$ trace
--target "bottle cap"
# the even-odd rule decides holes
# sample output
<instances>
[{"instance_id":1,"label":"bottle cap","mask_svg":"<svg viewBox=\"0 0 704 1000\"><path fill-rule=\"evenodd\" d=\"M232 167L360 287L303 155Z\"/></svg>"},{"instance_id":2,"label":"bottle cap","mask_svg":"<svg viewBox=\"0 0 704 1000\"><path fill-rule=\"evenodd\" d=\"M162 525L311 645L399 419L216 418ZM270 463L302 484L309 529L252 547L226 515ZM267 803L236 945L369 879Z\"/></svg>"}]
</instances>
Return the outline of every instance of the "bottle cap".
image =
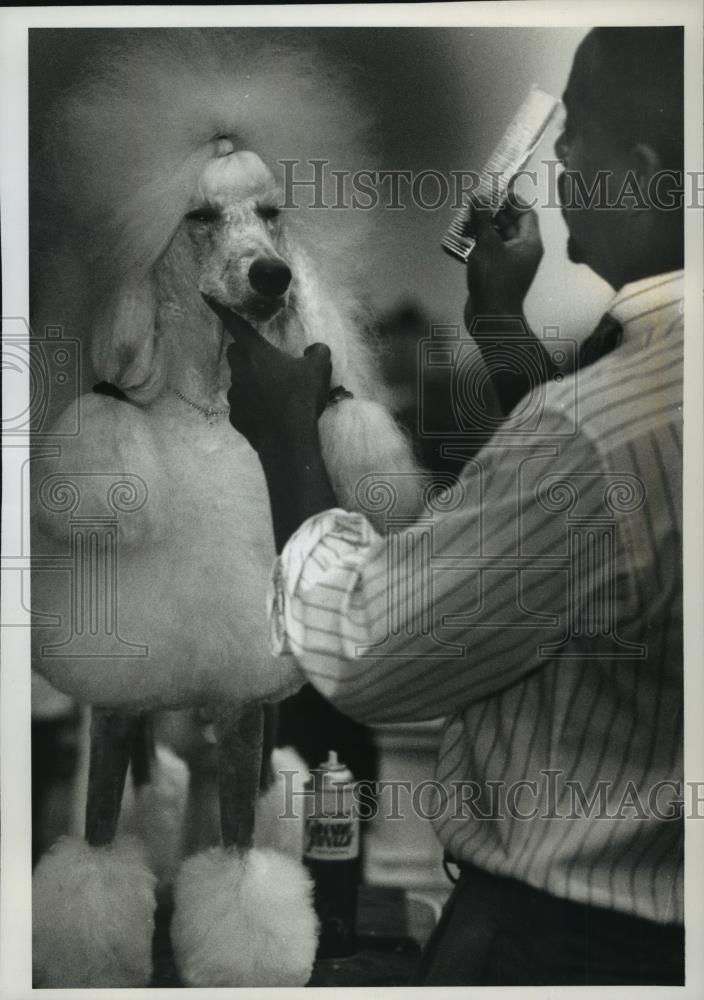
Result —
<instances>
[{"instance_id":1,"label":"bottle cap","mask_svg":"<svg viewBox=\"0 0 704 1000\"><path fill-rule=\"evenodd\" d=\"M338 754L336 750L329 750L327 760L321 762L316 770L320 773L324 785L333 783L338 784L349 783L354 781L354 776L345 763L339 761Z\"/></svg>"}]
</instances>

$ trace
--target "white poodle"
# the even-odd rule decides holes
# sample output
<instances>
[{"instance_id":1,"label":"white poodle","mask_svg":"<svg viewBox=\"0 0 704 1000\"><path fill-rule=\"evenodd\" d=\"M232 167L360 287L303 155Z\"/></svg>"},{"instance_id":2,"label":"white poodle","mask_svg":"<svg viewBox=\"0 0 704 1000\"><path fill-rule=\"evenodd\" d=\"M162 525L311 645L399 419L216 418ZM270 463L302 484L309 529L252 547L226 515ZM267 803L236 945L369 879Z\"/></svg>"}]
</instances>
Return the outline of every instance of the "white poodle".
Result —
<instances>
[{"instance_id":1,"label":"white poodle","mask_svg":"<svg viewBox=\"0 0 704 1000\"><path fill-rule=\"evenodd\" d=\"M42 282L34 323L62 320L89 343L95 374L127 397L83 394L53 429L61 454L35 458L33 611L55 617L35 631L35 666L53 685L94 708L85 842L64 839L40 861L34 879L35 986L142 986L150 980L154 881L139 843L115 837L125 773L146 710L202 705L213 717L218 738L223 845L186 861L176 881L172 936L179 972L190 986L303 985L311 972L316 931L309 881L300 863L275 850L254 847L254 812L261 762L262 702L278 700L301 685L294 664L268 655L265 593L275 553L265 483L256 453L227 422L227 333L203 300L203 292L243 316L280 348L298 354L312 341L331 346L335 384L354 394L329 406L319 421L324 454L341 506L350 507L363 474L415 470L408 442L379 400L382 396L355 286L358 264L368 253L365 212L283 208L277 161L321 158L346 171L363 164L358 140L364 126L345 86L305 54L261 45L230 31L117 32L112 51L70 95L57 119L49 147L56 248L53 273ZM79 416L80 434L68 435Z\"/></svg>"}]
</instances>

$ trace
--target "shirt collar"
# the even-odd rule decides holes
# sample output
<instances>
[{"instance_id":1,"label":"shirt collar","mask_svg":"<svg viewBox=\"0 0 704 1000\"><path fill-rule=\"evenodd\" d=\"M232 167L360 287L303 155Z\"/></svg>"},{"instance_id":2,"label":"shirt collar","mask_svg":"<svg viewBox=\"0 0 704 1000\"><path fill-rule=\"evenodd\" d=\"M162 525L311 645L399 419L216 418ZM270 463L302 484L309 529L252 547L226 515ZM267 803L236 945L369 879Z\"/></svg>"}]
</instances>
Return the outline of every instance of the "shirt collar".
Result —
<instances>
[{"instance_id":1,"label":"shirt collar","mask_svg":"<svg viewBox=\"0 0 704 1000\"><path fill-rule=\"evenodd\" d=\"M681 315L684 292L684 270L679 270L645 278L625 285L616 294L609 307L608 313L621 323L626 337L652 331L656 328L666 330Z\"/></svg>"}]
</instances>

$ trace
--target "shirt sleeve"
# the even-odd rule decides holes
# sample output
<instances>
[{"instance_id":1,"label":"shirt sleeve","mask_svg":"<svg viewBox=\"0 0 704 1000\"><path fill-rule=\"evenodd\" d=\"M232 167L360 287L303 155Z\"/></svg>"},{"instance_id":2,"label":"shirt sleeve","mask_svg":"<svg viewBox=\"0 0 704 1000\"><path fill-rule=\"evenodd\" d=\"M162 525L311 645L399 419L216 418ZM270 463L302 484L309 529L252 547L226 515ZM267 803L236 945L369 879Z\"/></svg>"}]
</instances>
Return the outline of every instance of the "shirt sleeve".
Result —
<instances>
[{"instance_id":1,"label":"shirt sleeve","mask_svg":"<svg viewBox=\"0 0 704 1000\"><path fill-rule=\"evenodd\" d=\"M385 543L362 514L333 509L311 517L292 535L275 564L269 588L267 605L270 627L270 646L275 657L292 652L297 658L306 660L335 651L340 658L355 659L355 643L363 637L355 628L353 620L345 613L360 582L362 569L373 557L373 550L381 551Z\"/></svg>"},{"instance_id":2,"label":"shirt sleeve","mask_svg":"<svg viewBox=\"0 0 704 1000\"><path fill-rule=\"evenodd\" d=\"M447 715L476 700L498 692L539 667L567 641L574 622L570 604L598 605L604 573L608 569L610 593L623 601L630 593L624 560L599 569L588 562L614 549L594 546L594 531L573 528L604 524L604 495L612 480L595 446L583 437L564 447L533 441L530 449L488 448L468 464L460 480L460 501L454 505L441 502L408 527L390 529L386 538L377 534L362 514L333 509L308 519L288 542L275 565L268 595L272 650L277 655L292 653L310 682L344 713L369 724L429 719ZM583 592L577 595L571 587L575 567L582 564L593 567L582 576Z\"/></svg>"}]
</instances>

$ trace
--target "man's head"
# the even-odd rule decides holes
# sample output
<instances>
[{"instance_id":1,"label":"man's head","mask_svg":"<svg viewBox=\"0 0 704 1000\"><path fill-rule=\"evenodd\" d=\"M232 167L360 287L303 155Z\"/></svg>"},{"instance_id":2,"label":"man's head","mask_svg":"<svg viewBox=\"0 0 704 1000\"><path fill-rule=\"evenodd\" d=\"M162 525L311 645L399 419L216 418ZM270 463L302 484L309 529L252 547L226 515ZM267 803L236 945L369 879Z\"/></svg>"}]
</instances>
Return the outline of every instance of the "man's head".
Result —
<instances>
[{"instance_id":1,"label":"man's head","mask_svg":"<svg viewBox=\"0 0 704 1000\"><path fill-rule=\"evenodd\" d=\"M573 261L587 264L615 287L650 274L682 266L682 209L677 207L682 197L683 143L683 32L681 28L641 28L601 28L593 30L579 46L563 98L567 118L554 150L566 168L558 184L569 231L568 253Z\"/></svg>"}]
</instances>

